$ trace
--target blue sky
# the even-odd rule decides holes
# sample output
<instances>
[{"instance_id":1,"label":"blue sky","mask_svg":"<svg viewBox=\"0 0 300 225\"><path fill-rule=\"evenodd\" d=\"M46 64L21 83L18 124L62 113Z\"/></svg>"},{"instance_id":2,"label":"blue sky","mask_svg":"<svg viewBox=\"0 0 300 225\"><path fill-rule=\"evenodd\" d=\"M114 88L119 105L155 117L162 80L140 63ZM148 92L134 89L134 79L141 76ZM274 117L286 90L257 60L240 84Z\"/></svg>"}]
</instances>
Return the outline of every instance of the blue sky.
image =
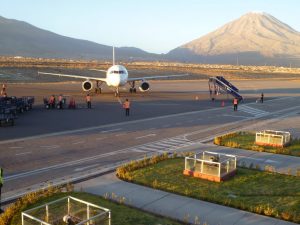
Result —
<instances>
[{"instance_id":1,"label":"blue sky","mask_svg":"<svg viewBox=\"0 0 300 225\"><path fill-rule=\"evenodd\" d=\"M176 47L208 33L250 11L261 11L269 13L300 32L300 1L296 0L208 0L152 0L150 1L142 0L28 0L0 0L0 15L9 18L22 20L44 29L49 30L62 35L89 40L102 44L119 46L134 46L150 52L161 53L165 53Z\"/></svg>"}]
</instances>

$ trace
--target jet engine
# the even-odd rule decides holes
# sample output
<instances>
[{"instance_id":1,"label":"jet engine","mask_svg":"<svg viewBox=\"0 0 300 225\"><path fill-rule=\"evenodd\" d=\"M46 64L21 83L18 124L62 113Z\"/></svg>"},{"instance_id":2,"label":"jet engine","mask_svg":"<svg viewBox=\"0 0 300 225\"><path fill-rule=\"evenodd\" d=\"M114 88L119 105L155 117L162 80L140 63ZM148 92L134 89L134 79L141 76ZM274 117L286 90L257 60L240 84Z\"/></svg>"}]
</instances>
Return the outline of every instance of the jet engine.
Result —
<instances>
[{"instance_id":1,"label":"jet engine","mask_svg":"<svg viewBox=\"0 0 300 225\"><path fill-rule=\"evenodd\" d=\"M82 83L82 88L84 91L88 91L92 90L93 86L93 83L91 81L87 80Z\"/></svg>"},{"instance_id":2,"label":"jet engine","mask_svg":"<svg viewBox=\"0 0 300 225\"><path fill-rule=\"evenodd\" d=\"M150 87L149 83L144 81L143 81L140 86L139 89L142 93L143 92L149 91Z\"/></svg>"}]
</instances>

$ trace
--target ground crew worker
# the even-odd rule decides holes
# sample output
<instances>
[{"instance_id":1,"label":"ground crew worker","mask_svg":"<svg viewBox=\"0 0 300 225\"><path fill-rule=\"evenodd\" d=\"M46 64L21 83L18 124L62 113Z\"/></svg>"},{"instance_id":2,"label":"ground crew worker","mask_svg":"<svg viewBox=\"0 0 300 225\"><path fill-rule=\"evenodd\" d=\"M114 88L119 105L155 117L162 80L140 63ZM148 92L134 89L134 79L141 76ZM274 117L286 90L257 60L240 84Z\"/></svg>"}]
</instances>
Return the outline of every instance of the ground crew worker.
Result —
<instances>
[{"instance_id":1,"label":"ground crew worker","mask_svg":"<svg viewBox=\"0 0 300 225\"><path fill-rule=\"evenodd\" d=\"M238 105L238 99L236 98L235 97L233 101L234 111L237 111Z\"/></svg>"},{"instance_id":2,"label":"ground crew worker","mask_svg":"<svg viewBox=\"0 0 300 225\"><path fill-rule=\"evenodd\" d=\"M55 96L53 95L51 95L49 99L49 104L51 108L55 108Z\"/></svg>"},{"instance_id":3,"label":"ground crew worker","mask_svg":"<svg viewBox=\"0 0 300 225\"><path fill-rule=\"evenodd\" d=\"M75 101L73 97L71 97L69 104L69 108L71 109L75 109L76 108Z\"/></svg>"},{"instance_id":4,"label":"ground crew worker","mask_svg":"<svg viewBox=\"0 0 300 225\"><path fill-rule=\"evenodd\" d=\"M58 98L58 103L59 109L62 109L63 107L63 97L61 93Z\"/></svg>"},{"instance_id":5,"label":"ground crew worker","mask_svg":"<svg viewBox=\"0 0 300 225\"><path fill-rule=\"evenodd\" d=\"M3 170L0 166L0 213L3 212L1 208L1 201L2 203L1 195L1 191L3 184Z\"/></svg>"},{"instance_id":6,"label":"ground crew worker","mask_svg":"<svg viewBox=\"0 0 300 225\"><path fill-rule=\"evenodd\" d=\"M264 94L262 92L261 97L261 103L263 103L264 99Z\"/></svg>"},{"instance_id":7,"label":"ground crew worker","mask_svg":"<svg viewBox=\"0 0 300 225\"><path fill-rule=\"evenodd\" d=\"M123 108L125 109L125 116L129 116L130 106L130 102L127 98L126 100L123 104Z\"/></svg>"},{"instance_id":8,"label":"ground crew worker","mask_svg":"<svg viewBox=\"0 0 300 225\"><path fill-rule=\"evenodd\" d=\"M7 96L6 91L6 84L3 83L1 92L1 96L6 97Z\"/></svg>"},{"instance_id":9,"label":"ground crew worker","mask_svg":"<svg viewBox=\"0 0 300 225\"><path fill-rule=\"evenodd\" d=\"M86 100L87 104L87 108L91 109L91 96L88 94L87 93Z\"/></svg>"}]
</instances>

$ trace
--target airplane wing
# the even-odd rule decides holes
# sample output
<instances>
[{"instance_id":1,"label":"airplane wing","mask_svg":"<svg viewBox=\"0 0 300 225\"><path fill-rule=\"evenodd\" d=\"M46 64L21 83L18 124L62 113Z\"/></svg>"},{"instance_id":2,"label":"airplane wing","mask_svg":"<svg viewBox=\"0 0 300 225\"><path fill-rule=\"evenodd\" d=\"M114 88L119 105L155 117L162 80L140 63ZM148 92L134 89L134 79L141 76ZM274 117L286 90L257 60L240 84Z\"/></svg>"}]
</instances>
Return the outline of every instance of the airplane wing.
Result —
<instances>
[{"instance_id":1,"label":"airplane wing","mask_svg":"<svg viewBox=\"0 0 300 225\"><path fill-rule=\"evenodd\" d=\"M153 76L146 77L134 78L128 78L128 81L136 81L149 80L153 80L165 78L165 79L167 78L180 77L185 76L189 76L189 74L177 74L175 75L169 75Z\"/></svg>"},{"instance_id":2,"label":"airplane wing","mask_svg":"<svg viewBox=\"0 0 300 225\"><path fill-rule=\"evenodd\" d=\"M105 72L106 74L107 70L95 69L89 69L90 71L94 71Z\"/></svg>"},{"instance_id":3,"label":"airplane wing","mask_svg":"<svg viewBox=\"0 0 300 225\"><path fill-rule=\"evenodd\" d=\"M85 76L74 75L66 74L49 73L44 72L38 72L38 74L50 75L53 76L66 77L80 79L93 80L97 81L101 81L106 82L106 78L89 77Z\"/></svg>"}]
</instances>

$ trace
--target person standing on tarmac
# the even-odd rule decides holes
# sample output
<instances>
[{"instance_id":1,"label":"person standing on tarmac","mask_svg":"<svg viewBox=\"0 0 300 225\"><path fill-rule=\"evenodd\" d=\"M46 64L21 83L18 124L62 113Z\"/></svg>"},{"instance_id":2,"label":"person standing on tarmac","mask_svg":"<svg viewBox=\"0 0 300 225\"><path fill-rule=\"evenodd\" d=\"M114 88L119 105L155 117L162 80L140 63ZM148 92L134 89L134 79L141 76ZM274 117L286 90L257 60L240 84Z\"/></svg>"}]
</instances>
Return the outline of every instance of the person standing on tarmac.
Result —
<instances>
[{"instance_id":1,"label":"person standing on tarmac","mask_svg":"<svg viewBox=\"0 0 300 225\"><path fill-rule=\"evenodd\" d=\"M63 97L61 93L58 98L58 103L59 109L63 109Z\"/></svg>"},{"instance_id":2,"label":"person standing on tarmac","mask_svg":"<svg viewBox=\"0 0 300 225\"><path fill-rule=\"evenodd\" d=\"M1 195L1 191L3 184L3 170L0 166L0 213L3 212L1 206L2 200Z\"/></svg>"},{"instance_id":3,"label":"person standing on tarmac","mask_svg":"<svg viewBox=\"0 0 300 225\"><path fill-rule=\"evenodd\" d=\"M129 116L130 108L130 102L127 98L126 100L123 104L123 108L125 109L125 116Z\"/></svg>"},{"instance_id":4,"label":"person standing on tarmac","mask_svg":"<svg viewBox=\"0 0 300 225\"><path fill-rule=\"evenodd\" d=\"M87 104L87 108L91 109L91 98L90 94L87 94L86 99Z\"/></svg>"},{"instance_id":5,"label":"person standing on tarmac","mask_svg":"<svg viewBox=\"0 0 300 225\"><path fill-rule=\"evenodd\" d=\"M261 101L259 102L263 103L264 99L264 95L265 94L261 93L261 100L260 98Z\"/></svg>"},{"instance_id":6,"label":"person standing on tarmac","mask_svg":"<svg viewBox=\"0 0 300 225\"><path fill-rule=\"evenodd\" d=\"M6 97L7 95L6 91L6 87L7 87L5 83L4 82L2 86L1 95L2 97Z\"/></svg>"},{"instance_id":7,"label":"person standing on tarmac","mask_svg":"<svg viewBox=\"0 0 300 225\"><path fill-rule=\"evenodd\" d=\"M238 107L238 99L236 98L235 97L233 101L234 111L237 111Z\"/></svg>"},{"instance_id":8,"label":"person standing on tarmac","mask_svg":"<svg viewBox=\"0 0 300 225\"><path fill-rule=\"evenodd\" d=\"M76 107L75 100L72 96L69 103L69 109L75 109Z\"/></svg>"}]
</instances>

